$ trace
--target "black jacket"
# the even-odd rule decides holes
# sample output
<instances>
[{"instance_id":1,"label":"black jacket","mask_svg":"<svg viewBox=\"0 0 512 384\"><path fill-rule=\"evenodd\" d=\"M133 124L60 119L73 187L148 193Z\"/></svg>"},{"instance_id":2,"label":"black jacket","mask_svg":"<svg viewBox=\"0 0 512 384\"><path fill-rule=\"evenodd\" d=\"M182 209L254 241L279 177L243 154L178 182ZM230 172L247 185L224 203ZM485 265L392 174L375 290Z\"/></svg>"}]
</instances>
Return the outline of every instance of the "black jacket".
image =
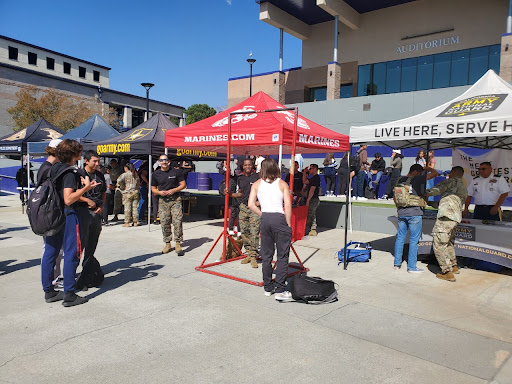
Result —
<instances>
[{"instance_id":1,"label":"black jacket","mask_svg":"<svg viewBox=\"0 0 512 384\"><path fill-rule=\"evenodd\" d=\"M370 170L375 170L384 172L386 167L386 164L384 159L382 158L379 160L373 160L370 167Z\"/></svg>"}]
</instances>

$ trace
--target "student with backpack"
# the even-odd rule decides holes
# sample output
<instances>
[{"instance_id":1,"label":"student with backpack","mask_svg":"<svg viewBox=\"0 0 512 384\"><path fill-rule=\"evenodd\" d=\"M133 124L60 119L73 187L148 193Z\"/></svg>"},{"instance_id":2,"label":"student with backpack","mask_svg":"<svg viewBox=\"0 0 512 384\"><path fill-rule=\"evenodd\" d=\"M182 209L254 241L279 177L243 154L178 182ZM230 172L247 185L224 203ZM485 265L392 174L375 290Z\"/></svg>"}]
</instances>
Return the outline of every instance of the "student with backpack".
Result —
<instances>
[{"instance_id":1,"label":"student with backpack","mask_svg":"<svg viewBox=\"0 0 512 384\"><path fill-rule=\"evenodd\" d=\"M354 194L355 200L368 200L364 196L364 182L367 168L369 164L367 161L367 144L362 144L359 150L356 152L351 160L351 168L353 167L355 172L356 178L356 184Z\"/></svg>"},{"instance_id":2,"label":"student with backpack","mask_svg":"<svg viewBox=\"0 0 512 384\"><path fill-rule=\"evenodd\" d=\"M422 221L423 211L426 204L424 198L426 191L426 181L438 175L437 171L428 167L423 168L420 164L415 164L410 167L410 170L406 177L401 177L394 189L394 200L397 208L398 220L398 226L395 244L394 255L394 270L401 269L404 242L408 231L409 231L409 247L407 269L409 273L422 273L422 269L417 268L417 260L418 242L421 236L422 230ZM431 172L428 175L423 173L425 171Z\"/></svg>"},{"instance_id":3,"label":"student with backpack","mask_svg":"<svg viewBox=\"0 0 512 384\"><path fill-rule=\"evenodd\" d=\"M85 303L89 299L75 295L75 275L81 251L79 218L75 210L76 203L83 194L98 186L97 180L92 181L87 177L78 177L76 170L72 165L81 158L82 145L75 140L65 139L56 147L56 157L60 160L49 169L48 177L55 187L59 201L52 203L62 209L65 216L64 221L56 233L44 237L45 249L41 264L43 289L45 293L45 301L49 303L63 300L63 306L69 307ZM64 266L63 270L64 282L64 291L55 291L52 284L55 261L62 246L64 251ZM33 195L30 200L39 199ZM84 186L79 187L80 183Z\"/></svg>"},{"instance_id":4,"label":"student with backpack","mask_svg":"<svg viewBox=\"0 0 512 384\"><path fill-rule=\"evenodd\" d=\"M323 169L323 173L325 177L326 183L326 196L335 196L336 180L336 168L338 165L334 157L334 153L327 153L327 154L323 162L324 167Z\"/></svg>"}]
</instances>

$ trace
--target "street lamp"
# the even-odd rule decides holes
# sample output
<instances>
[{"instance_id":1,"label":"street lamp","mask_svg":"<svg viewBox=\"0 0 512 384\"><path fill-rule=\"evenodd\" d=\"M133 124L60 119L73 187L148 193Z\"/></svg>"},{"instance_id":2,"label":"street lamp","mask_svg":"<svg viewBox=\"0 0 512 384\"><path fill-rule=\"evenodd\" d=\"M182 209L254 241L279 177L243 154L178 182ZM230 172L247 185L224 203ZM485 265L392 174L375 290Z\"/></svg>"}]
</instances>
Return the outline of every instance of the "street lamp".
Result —
<instances>
[{"instance_id":1,"label":"street lamp","mask_svg":"<svg viewBox=\"0 0 512 384\"><path fill-rule=\"evenodd\" d=\"M252 96L252 67L253 65L256 61L256 59L253 59L252 56L252 52L251 50L249 59L247 59L247 61L250 65L250 96Z\"/></svg>"},{"instance_id":2,"label":"street lamp","mask_svg":"<svg viewBox=\"0 0 512 384\"><path fill-rule=\"evenodd\" d=\"M149 118L149 90L155 85L151 83L141 83L141 84L146 90L146 120L150 119Z\"/></svg>"}]
</instances>

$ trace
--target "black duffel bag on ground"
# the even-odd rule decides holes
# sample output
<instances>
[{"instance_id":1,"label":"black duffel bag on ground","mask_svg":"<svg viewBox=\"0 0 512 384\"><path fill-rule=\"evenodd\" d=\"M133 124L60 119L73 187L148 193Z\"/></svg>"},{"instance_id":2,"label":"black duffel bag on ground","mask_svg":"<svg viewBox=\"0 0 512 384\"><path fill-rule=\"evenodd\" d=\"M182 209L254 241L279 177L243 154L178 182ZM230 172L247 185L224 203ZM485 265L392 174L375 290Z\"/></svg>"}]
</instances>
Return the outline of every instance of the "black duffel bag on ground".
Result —
<instances>
[{"instance_id":1,"label":"black duffel bag on ground","mask_svg":"<svg viewBox=\"0 0 512 384\"><path fill-rule=\"evenodd\" d=\"M318 304L331 303L338 300L338 295L335 286L336 284L330 280L325 280L321 278L308 276L305 274L299 274L291 280L289 289L294 300L298 302L302 302L308 304Z\"/></svg>"}]
</instances>

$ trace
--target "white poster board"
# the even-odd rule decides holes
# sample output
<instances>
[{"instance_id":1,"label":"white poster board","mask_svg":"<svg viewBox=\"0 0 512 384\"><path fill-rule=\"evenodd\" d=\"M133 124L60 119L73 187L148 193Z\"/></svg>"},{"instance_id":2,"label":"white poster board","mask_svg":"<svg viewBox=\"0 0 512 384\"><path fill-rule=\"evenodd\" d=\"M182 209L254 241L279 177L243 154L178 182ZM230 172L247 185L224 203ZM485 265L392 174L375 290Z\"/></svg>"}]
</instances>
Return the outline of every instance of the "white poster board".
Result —
<instances>
[{"instance_id":1,"label":"white poster board","mask_svg":"<svg viewBox=\"0 0 512 384\"><path fill-rule=\"evenodd\" d=\"M512 151L503 149L494 149L481 156L471 156L458 149L454 149L452 153L452 162L453 166L460 166L464 168L464 181L467 186L478 174L478 167L483 162L490 162L493 168L494 176L501 176L507 181L512 191ZM508 195L512 198L512 192Z\"/></svg>"}]
</instances>

